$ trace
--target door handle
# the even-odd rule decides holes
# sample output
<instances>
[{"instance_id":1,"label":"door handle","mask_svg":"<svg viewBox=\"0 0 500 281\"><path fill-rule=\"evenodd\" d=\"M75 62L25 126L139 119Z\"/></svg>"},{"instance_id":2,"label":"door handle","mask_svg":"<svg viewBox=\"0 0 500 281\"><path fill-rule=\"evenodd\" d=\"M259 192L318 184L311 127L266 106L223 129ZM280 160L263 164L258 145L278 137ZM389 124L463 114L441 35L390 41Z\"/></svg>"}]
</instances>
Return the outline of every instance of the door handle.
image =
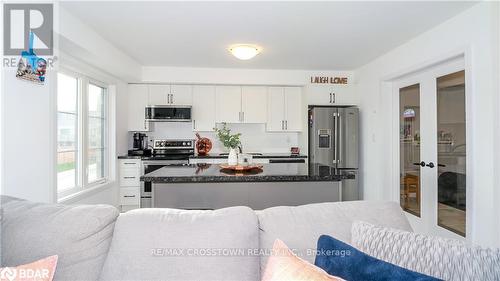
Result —
<instances>
[{"instance_id":1,"label":"door handle","mask_svg":"<svg viewBox=\"0 0 500 281\"><path fill-rule=\"evenodd\" d=\"M427 164L423 161L419 162L420 163L416 162L418 163L413 163L413 165L417 165L423 167L427 166L425 165Z\"/></svg>"},{"instance_id":2,"label":"door handle","mask_svg":"<svg viewBox=\"0 0 500 281\"><path fill-rule=\"evenodd\" d=\"M432 168L436 167L435 166L433 162L429 162L426 166Z\"/></svg>"}]
</instances>

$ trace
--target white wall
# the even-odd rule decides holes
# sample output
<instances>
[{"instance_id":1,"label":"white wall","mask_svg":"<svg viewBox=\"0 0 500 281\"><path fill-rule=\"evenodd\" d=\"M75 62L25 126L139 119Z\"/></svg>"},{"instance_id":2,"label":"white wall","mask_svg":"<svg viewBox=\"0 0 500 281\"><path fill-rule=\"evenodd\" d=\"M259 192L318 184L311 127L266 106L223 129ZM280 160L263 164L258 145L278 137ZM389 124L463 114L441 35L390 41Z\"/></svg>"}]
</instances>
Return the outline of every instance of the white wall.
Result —
<instances>
[{"instance_id":1,"label":"white wall","mask_svg":"<svg viewBox=\"0 0 500 281\"><path fill-rule=\"evenodd\" d=\"M122 79L129 80L139 79L141 75L141 68L140 64L117 48L90 28L78 18L74 16L62 7L58 6L59 10L58 17L60 24L58 33L59 47L68 53L86 63Z\"/></svg>"},{"instance_id":2,"label":"white wall","mask_svg":"<svg viewBox=\"0 0 500 281\"><path fill-rule=\"evenodd\" d=\"M55 166L52 165L55 156L53 148L55 139L53 134L54 96L50 89L54 76L49 73L45 85L37 85L17 79L15 68L6 68L4 72L4 94L3 98L4 108L3 140L5 149L2 158L4 168L3 185L3 194L36 201L53 202L53 175Z\"/></svg>"},{"instance_id":3,"label":"white wall","mask_svg":"<svg viewBox=\"0 0 500 281\"><path fill-rule=\"evenodd\" d=\"M365 200L390 199L392 179L388 159L392 159L391 141L392 107L392 91L383 84L385 79L397 73L403 73L418 66L438 60L457 52L466 51L466 62L470 68L471 93L472 97L470 116L472 120L467 129L472 137L472 142L468 144L473 161L468 163L473 169L469 177L473 177L471 205L467 205L472 214L471 221L467 222L472 229L470 241L484 245L500 245L500 235L497 214L499 198L496 191L495 166L498 170L494 152L498 151L498 141L494 142L498 124L494 121L497 117L498 103L498 72L494 71L498 50L497 40L498 32L498 3L483 2L415 38L357 70L356 75L358 81L357 90L361 98L361 137L362 141L361 156L361 179Z\"/></svg>"}]
</instances>

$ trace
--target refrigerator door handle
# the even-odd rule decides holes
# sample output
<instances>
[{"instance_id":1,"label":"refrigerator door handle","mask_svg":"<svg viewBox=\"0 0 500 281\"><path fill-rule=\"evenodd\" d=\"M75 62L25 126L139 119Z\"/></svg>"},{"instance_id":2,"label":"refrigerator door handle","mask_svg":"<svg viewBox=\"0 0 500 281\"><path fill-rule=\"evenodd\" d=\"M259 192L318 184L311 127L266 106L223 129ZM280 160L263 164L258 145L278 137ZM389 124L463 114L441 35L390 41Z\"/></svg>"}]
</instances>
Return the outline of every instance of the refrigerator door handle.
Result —
<instances>
[{"instance_id":1,"label":"refrigerator door handle","mask_svg":"<svg viewBox=\"0 0 500 281\"><path fill-rule=\"evenodd\" d=\"M338 134L338 145L340 145L338 159L337 163L342 163L342 160L344 156L343 149L344 149L343 144L344 146L343 142L342 138L343 138L345 133L342 129L343 124L342 123L342 115L340 114L338 114L338 127L340 128Z\"/></svg>"},{"instance_id":2,"label":"refrigerator door handle","mask_svg":"<svg viewBox=\"0 0 500 281\"><path fill-rule=\"evenodd\" d=\"M333 113L334 121L333 119L334 130L334 134L333 138L334 144L334 155L333 164L337 165L336 164L338 163L337 156L338 156L337 152L337 148L338 140L337 142L338 134L338 121L337 117L338 117L337 113Z\"/></svg>"}]
</instances>

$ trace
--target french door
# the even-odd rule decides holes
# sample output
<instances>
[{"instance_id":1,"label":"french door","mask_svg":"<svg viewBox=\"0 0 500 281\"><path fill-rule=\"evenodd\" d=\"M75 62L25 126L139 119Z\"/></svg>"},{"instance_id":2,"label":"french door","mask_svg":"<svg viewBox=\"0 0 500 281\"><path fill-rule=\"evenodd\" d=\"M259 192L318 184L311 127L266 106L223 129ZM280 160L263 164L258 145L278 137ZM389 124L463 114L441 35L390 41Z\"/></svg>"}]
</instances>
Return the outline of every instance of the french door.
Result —
<instances>
[{"instance_id":1,"label":"french door","mask_svg":"<svg viewBox=\"0 0 500 281\"><path fill-rule=\"evenodd\" d=\"M394 177L394 199L399 201L415 231L435 235L454 238L465 238L467 231L467 191L468 187L466 178L467 174L467 129L465 79L465 65L462 57L427 69L394 82L393 93L396 101L394 105L394 140L396 155L394 162L394 170L399 171Z\"/></svg>"}]
</instances>

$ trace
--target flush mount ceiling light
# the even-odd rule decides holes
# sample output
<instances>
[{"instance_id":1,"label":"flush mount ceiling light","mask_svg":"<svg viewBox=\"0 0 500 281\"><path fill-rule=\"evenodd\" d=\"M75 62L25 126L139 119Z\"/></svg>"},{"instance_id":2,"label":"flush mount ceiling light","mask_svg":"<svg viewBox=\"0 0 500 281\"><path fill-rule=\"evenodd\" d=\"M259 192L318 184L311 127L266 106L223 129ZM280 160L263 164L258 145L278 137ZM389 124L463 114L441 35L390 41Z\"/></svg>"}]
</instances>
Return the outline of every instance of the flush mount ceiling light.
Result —
<instances>
[{"instance_id":1,"label":"flush mount ceiling light","mask_svg":"<svg viewBox=\"0 0 500 281\"><path fill-rule=\"evenodd\" d=\"M248 60L254 57L261 52L261 48L255 45L245 44L236 44L238 45L234 45L230 46L228 50L237 58L241 60Z\"/></svg>"}]
</instances>

